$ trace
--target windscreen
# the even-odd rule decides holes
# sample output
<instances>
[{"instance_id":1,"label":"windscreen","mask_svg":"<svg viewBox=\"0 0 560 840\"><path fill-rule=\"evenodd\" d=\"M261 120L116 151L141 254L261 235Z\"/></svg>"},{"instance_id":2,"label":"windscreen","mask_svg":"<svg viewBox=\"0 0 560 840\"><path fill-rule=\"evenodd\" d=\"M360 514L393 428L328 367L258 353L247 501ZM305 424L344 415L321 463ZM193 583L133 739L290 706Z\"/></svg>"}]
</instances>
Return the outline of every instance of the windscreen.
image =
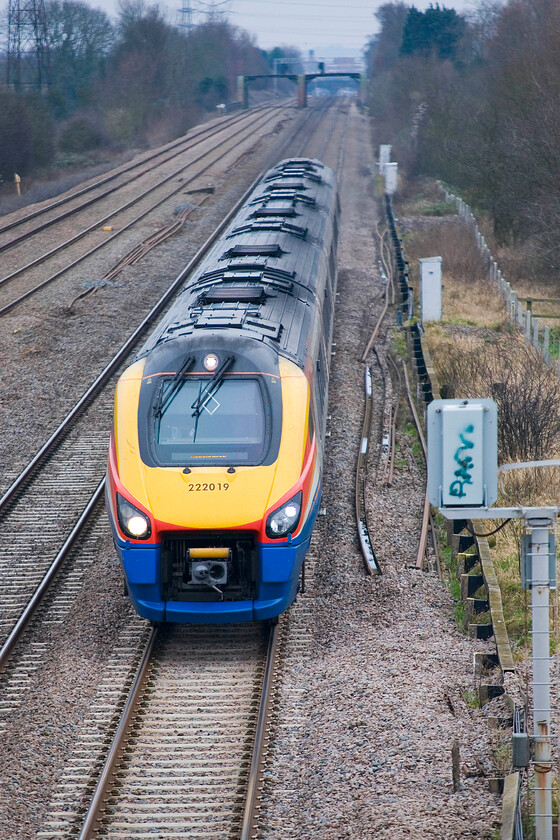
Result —
<instances>
[{"instance_id":1,"label":"windscreen","mask_svg":"<svg viewBox=\"0 0 560 840\"><path fill-rule=\"evenodd\" d=\"M257 379L231 377L224 379L214 388L208 389L208 379L199 378L187 379L166 404L160 416L155 419L155 448L158 461L164 465L216 464L258 464L262 459L265 451L266 425L265 407L261 388ZM172 387L172 381L163 382L163 401L167 390Z\"/></svg>"}]
</instances>

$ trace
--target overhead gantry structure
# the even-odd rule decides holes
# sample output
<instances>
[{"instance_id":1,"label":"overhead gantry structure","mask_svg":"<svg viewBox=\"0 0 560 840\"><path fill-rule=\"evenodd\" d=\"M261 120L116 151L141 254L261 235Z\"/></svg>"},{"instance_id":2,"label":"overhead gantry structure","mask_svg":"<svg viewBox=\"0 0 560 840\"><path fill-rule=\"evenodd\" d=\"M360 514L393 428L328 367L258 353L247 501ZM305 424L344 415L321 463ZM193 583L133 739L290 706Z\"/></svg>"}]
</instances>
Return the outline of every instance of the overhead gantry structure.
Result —
<instances>
[{"instance_id":1,"label":"overhead gantry structure","mask_svg":"<svg viewBox=\"0 0 560 840\"><path fill-rule=\"evenodd\" d=\"M367 78L364 73L354 72L318 72L299 74L290 73L282 74L267 74L243 76L237 76L237 101L245 108L249 108L249 83L256 80L265 79L277 80L282 79L287 79L297 84L298 107L303 108L307 107L307 91L308 83L316 79L343 78L350 78L359 82L359 100L361 104L366 104L366 90Z\"/></svg>"}]
</instances>

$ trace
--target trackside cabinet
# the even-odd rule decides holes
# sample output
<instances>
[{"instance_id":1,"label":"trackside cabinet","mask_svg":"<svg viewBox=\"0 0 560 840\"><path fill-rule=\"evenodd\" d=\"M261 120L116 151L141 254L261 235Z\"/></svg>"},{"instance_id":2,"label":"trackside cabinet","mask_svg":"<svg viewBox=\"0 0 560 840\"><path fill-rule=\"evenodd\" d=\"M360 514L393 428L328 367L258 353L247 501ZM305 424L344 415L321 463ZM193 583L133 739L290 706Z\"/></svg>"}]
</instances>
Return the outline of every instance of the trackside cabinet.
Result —
<instances>
[{"instance_id":1,"label":"trackside cabinet","mask_svg":"<svg viewBox=\"0 0 560 840\"><path fill-rule=\"evenodd\" d=\"M428 497L431 504L441 509L463 507L488 507L497 500L497 405L492 399L433 400L428 406L427 417L428 449Z\"/></svg>"}]
</instances>

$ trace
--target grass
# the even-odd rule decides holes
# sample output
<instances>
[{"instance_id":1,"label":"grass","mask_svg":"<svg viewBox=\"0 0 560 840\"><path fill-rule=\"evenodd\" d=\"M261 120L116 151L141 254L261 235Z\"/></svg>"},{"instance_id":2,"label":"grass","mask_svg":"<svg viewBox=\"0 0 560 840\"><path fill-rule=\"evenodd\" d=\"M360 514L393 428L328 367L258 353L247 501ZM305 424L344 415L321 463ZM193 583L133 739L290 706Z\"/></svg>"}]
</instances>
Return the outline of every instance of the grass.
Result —
<instances>
[{"instance_id":1,"label":"grass","mask_svg":"<svg viewBox=\"0 0 560 840\"><path fill-rule=\"evenodd\" d=\"M407 436L411 452L418 464L422 466L424 462L423 457L423 453L416 427L413 423L408 422L404 429L404 434Z\"/></svg>"},{"instance_id":2,"label":"grass","mask_svg":"<svg viewBox=\"0 0 560 840\"><path fill-rule=\"evenodd\" d=\"M511 325L504 306L490 282L473 234L460 220L444 219L440 225L432 218L424 223L415 219L413 230L406 233L405 242L417 304L419 299L419 259L436 255L442 256L443 278L443 318L440 323L425 324L431 353L442 389L449 388L451 375L452 392L444 396L473 397L491 396L492 383L501 383L506 377L498 370L489 370L484 394L474 383L480 375L480 359L491 355L510 370L525 347L523 339ZM521 588L519 569L519 522L509 525L492 540L492 555L503 598L505 620L512 644L518 656L525 656L530 641L526 591ZM500 504L556 505L560 492L560 469L557 477L548 469L545 479L528 471L506 473L503 484L508 497L501 500ZM416 183L395 198L397 216L437 215L443 211L440 192L434 183ZM455 607L455 621L463 629L465 610L461 601L456 562L452 561L450 548L445 548L441 553ZM555 297L557 291L547 281L537 284L528 276L519 280L518 293L527 297ZM410 439L415 457L422 458L414 425L408 424L403 431ZM405 338L401 331L393 335L393 346L400 356L406 356ZM560 325L556 322L551 329L553 337L560 340ZM560 447L557 452L550 450L546 457L559 457ZM485 616L477 616L474 621L485 621Z\"/></svg>"},{"instance_id":3,"label":"grass","mask_svg":"<svg viewBox=\"0 0 560 840\"><path fill-rule=\"evenodd\" d=\"M408 352L406 340L406 335L404 330L394 330L391 337L391 347L395 355L402 359L406 360L408 357Z\"/></svg>"},{"instance_id":4,"label":"grass","mask_svg":"<svg viewBox=\"0 0 560 840\"><path fill-rule=\"evenodd\" d=\"M452 554L451 546L446 546L440 549L440 558L445 567L447 574L447 578L446 582L455 603L454 608L454 619L457 626L464 631L465 619L465 606L461 598L460 583L457 572L457 561Z\"/></svg>"},{"instance_id":5,"label":"grass","mask_svg":"<svg viewBox=\"0 0 560 840\"><path fill-rule=\"evenodd\" d=\"M413 216L424 216L439 217L457 215L455 204L444 200L441 191L434 180L426 179L414 179L399 187L399 191L396 198L400 215Z\"/></svg>"}]
</instances>

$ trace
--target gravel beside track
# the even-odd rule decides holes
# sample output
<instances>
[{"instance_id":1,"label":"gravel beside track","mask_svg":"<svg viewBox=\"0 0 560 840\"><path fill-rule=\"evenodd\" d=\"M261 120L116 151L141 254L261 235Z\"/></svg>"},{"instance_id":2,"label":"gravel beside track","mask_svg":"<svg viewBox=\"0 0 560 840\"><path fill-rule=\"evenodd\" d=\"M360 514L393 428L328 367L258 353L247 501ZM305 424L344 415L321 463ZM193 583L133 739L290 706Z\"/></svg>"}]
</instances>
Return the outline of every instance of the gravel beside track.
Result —
<instances>
[{"instance_id":1,"label":"gravel beside track","mask_svg":"<svg viewBox=\"0 0 560 840\"><path fill-rule=\"evenodd\" d=\"M359 549L353 510L355 456L362 429L363 366L359 361L370 327L382 305L374 229L377 212L374 194L368 120L353 107L347 133L343 187L338 301L330 397L330 427L323 502L327 512L315 532L306 591L289 612L263 804L260 836L266 840L365 838L489 838L499 816L500 800L489 793L484 774L491 774L492 735L482 711L469 708L462 695L472 687L472 654L487 647L462 636L454 626L452 600L435 575L414 570L426 480L402 433L392 488L380 487L371 469L367 500L371 539L384 575L367 578ZM215 196L186 229L108 284L78 301L75 296L103 275L106 265L77 278L6 318L0 348L3 360L0 420L5 430L3 487L27 461L100 370L106 359L127 337L130 313L141 315L179 271L219 219L260 170L277 137L257 138L251 151L235 164L235 183L225 167L212 174ZM4 769L0 771L0 838L30 840L44 830L46 816L65 805L53 797L77 736L83 733L91 701L120 634L143 632L143 624L126 605L109 533L96 537L96 569L85 583L62 624L52 624L38 643L50 656L49 666L37 669L34 687L15 711L6 710L3 732ZM451 748L454 738L461 743L462 790L452 793ZM383 412L381 377L374 373L374 414ZM336 168L336 160L326 150L324 162ZM387 339L382 332L377 348L384 353ZM0 714L6 687L0 680Z\"/></svg>"},{"instance_id":2,"label":"gravel beside track","mask_svg":"<svg viewBox=\"0 0 560 840\"><path fill-rule=\"evenodd\" d=\"M363 396L363 370L358 361L365 343L370 302L375 295L381 308L374 235L377 211L372 195L372 163L366 119L355 115L348 136L342 193L341 246L339 252L339 295L335 324L336 355L333 360L330 389L330 432L323 500L326 512L313 538L313 572L308 575L307 591L289 612L283 673L266 782L268 808L263 812L261 836L267 840L303 837L315 840L423 838L490 838L499 819L500 799L489 793L483 774L491 774L492 737L482 711L469 708L462 694L472 688L472 655L485 644L466 639L454 626L452 600L435 575L414 569L424 497L424 470L416 463L401 433L397 436L401 447L392 488L378 486L370 475L368 511L373 546L384 573L379 577L366 577L355 533L351 479L361 428ZM461 791L452 792L451 748L454 738L460 743L462 770ZM377 345L382 354L388 349L382 335ZM380 376L373 392L381 393ZM379 398L373 412L383 409Z\"/></svg>"}]
</instances>

